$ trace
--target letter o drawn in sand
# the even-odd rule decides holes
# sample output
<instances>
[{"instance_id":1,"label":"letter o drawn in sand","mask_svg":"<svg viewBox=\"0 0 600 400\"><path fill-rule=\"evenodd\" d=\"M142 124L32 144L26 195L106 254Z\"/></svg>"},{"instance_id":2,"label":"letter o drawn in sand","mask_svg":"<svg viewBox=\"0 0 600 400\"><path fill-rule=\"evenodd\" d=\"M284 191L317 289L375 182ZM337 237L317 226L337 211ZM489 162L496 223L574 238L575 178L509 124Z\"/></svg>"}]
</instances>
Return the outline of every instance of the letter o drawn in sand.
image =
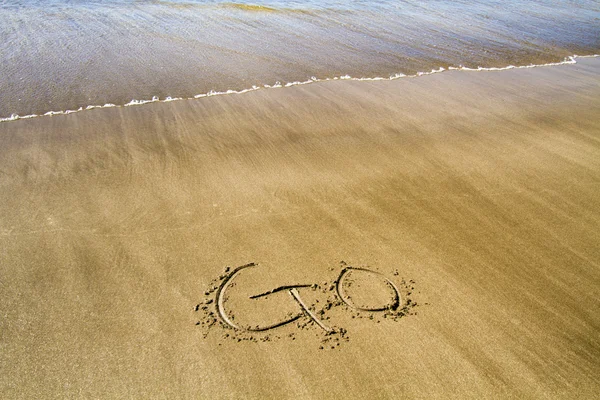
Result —
<instances>
[{"instance_id":1,"label":"letter o drawn in sand","mask_svg":"<svg viewBox=\"0 0 600 400\"><path fill-rule=\"evenodd\" d=\"M336 283L336 290L339 297L346 305L357 310L364 311L374 312L398 309L401 303L401 298L399 290L394 283L382 274L365 268L353 267L347 266L341 272ZM347 278L355 273L370 274L376 277L383 279L386 284L391 290L392 294L390 302L382 306L368 307L370 306L360 306L356 304L346 292L350 285L348 284L344 288L344 283Z\"/></svg>"}]
</instances>

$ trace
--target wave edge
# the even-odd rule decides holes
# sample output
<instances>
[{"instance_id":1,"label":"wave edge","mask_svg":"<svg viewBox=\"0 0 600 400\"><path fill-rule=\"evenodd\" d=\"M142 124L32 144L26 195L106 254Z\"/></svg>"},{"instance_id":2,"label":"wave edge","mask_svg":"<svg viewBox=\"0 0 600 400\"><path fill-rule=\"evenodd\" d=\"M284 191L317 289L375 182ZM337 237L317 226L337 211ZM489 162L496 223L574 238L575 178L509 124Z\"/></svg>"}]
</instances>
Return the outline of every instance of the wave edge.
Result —
<instances>
[{"instance_id":1,"label":"wave edge","mask_svg":"<svg viewBox=\"0 0 600 400\"><path fill-rule=\"evenodd\" d=\"M468 72L499 71L515 69L524 69L577 64L576 58L593 58L600 57L600 54L594 54L584 56L574 55L567 57L562 62L557 62L541 64L533 64L517 66L513 65L509 65L505 67L483 67L471 68L462 66L445 68L441 67L428 72L418 72L412 75L397 73L388 77L362 77L358 78L347 75L330 78L322 78L312 77L305 81L297 81L284 83L278 82L272 85L266 84L260 86L254 85L249 88L238 90L234 90L218 91L212 90L206 93L198 94L191 97L174 97L168 96L162 99L155 95L150 99L133 99L127 103L119 105L111 103L107 103L103 105L94 105L82 106L77 109L73 110L48 111L40 114L31 114L22 116L14 113L7 117L0 117L0 123L35 118L60 115L66 115L94 109L137 106L152 103L165 103L175 101L188 100L192 100L220 95L238 94L242 94L263 89L271 89L289 87L303 85L312 83L333 81L340 80L363 81L390 81L402 78L414 78L441 73L445 71L464 71Z\"/></svg>"}]
</instances>

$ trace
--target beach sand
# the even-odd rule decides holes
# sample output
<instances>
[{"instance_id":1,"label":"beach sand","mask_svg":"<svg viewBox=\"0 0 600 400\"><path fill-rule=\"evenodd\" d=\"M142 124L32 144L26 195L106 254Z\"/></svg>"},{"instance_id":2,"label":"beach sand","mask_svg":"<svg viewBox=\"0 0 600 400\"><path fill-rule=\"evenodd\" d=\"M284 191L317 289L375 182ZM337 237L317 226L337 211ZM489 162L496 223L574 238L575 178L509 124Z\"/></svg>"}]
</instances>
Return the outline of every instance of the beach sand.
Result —
<instances>
[{"instance_id":1,"label":"beach sand","mask_svg":"<svg viewBox=\"0 0 600 400\"><path fill-rule=\"evenodd\" d=\"M453 71L415 78L370 82L336 81L195 100L93 110L65 116L43 117L0 124L0 389L1 398L489 398L595 398L600 391L600 58L580 58L576 65L484 72ZM214 321L216 288L226 269L257 262L239 274L228 291L227 310L246 325L268 323L300 311L300 306L284 291L253 300L246 298L285 285L319 285L318 289L297 288L307 306L317 307L336 295L331 289L344 264L379 271L364 281L363 304L384 304L390 299L388 280L397 285L404 307L410 297L413 306L399 319L335 304L323 323L348 331L337 341L328 341L325 332L304 315L295 323L262 333L237 333Z\"/></svg>"}]
</instances>

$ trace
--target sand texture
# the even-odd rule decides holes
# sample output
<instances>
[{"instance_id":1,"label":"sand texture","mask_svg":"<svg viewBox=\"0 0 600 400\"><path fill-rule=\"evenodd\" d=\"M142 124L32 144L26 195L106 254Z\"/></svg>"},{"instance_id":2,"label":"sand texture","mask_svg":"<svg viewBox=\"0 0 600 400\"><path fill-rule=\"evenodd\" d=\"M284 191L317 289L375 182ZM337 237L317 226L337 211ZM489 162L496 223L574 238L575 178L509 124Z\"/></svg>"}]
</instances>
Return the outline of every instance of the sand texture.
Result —
<instances>
[{"instance_id":1,"label":"sand texture","mask_svg":"<svg viewBox=\"0 0 600 400\"><path fill-rule=\"evenodd\" d=\"M596 398L600 390L600 59L586 58L573 65L491 72L456 71L393 81L363 82L336 81L195 100L95 110L66 115L0 123L0 398L250 398L364 399L385 398Z\"/></svg>"}]
</instances>

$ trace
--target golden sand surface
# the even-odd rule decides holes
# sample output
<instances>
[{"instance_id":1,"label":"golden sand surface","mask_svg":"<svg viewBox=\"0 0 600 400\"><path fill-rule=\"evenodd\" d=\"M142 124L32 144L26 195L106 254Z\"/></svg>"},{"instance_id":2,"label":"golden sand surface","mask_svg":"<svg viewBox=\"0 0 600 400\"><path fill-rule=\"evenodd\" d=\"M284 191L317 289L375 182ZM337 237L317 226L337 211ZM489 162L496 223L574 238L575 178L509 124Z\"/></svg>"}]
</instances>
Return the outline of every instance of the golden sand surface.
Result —
<instances>
[{"instance_id":1,"label":"golden sand surface","mask_svg":"<svg viewBox=\"0 0 600 400\"><path fill-rule=\"evenodd\" d=\"M309 398L594 398L600 391L600 59L589 58L572 65L490 72L451 72L393 81L365 82L338 81L186 101L94 110L70 115L0 123L0 398ZM289 287L252 300L248 297L294 285L315 285L293 289L321 326L304 311ZM264 332L248 331L294 317L298 320ZM221 319L216 302L238 327L236 331ZM353 270L339 283L339 274L350 266L377 272ZM257 262L232 277L236 267ZM385 312L360 310L385 305ZM399 307L390 307L398 291Z\"/></svg>"}]
</instances>

